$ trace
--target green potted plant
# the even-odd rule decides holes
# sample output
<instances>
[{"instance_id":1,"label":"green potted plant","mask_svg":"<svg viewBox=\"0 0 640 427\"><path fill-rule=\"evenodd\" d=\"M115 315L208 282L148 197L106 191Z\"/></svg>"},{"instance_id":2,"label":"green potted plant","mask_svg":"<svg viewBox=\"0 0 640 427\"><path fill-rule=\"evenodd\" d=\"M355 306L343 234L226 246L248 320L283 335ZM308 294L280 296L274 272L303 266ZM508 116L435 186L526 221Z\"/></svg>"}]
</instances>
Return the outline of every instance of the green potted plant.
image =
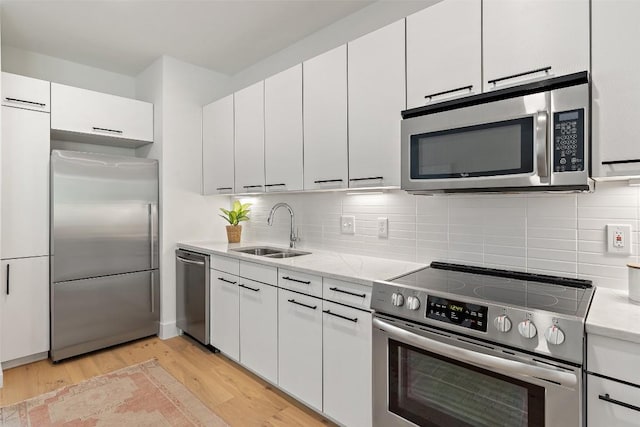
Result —
<instances>
[{"instance_id":1,"label":"green potted plant","mask_svg":"<svg viewBox=\"0 0 640 427\"><path fill-rule=\"evenodd\" d=\"M250 212L249 208L251 203L242 204L236 199L231 210L220 208L220 209L225 215L219 214L219 216L225 219L230 225L226 226L227 234L229 243L236 243L240 242L242 227L239 223L251 219L247 216Z\"/></svg>"}]
</instances>

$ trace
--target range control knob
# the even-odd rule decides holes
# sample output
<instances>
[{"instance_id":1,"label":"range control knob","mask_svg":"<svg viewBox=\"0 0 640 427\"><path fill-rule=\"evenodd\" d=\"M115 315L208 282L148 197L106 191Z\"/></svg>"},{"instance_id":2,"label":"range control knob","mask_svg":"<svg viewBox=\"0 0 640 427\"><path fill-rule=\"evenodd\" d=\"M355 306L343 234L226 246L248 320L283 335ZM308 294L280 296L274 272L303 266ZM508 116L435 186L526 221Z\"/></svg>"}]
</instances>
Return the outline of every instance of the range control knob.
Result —
<instances>
[{"instance_id":1,"label":"range control knob","mask_svg":"<svg viewBox=\"0 0 640 427\"><path fill-rule=\"evenodd\" d=\"M418 310L420 306L420 301L418 297L414 296L409 296L407 299L407 308L411 310Z\"/></svg>"},{"instance_id":2,"label":"range control knob","mask_svg":"<svg viewBox=\"0 0 640 427\"><path fill-rule=\"evenodd\" d=\"M533 322L527 319L519 323L518 328L519 334L525 338L526 338L530 339L535 337L537 333L537 329Z\"/></svg>"},{"instance_id":3,"label":"range control knob","mask_svg":"<svg viewBox=\"0 0 640 427\"><path fill-rule=\"evenodd\" d=\"M510 320L507 315L499 315L501 316L497 316L494 320L494 324L497 330L504 333L509 332L512 326L512 324Z\"/></svg>"},{"instance_id":4,"label":"range control knob","mask_svg":"<svg viewBox=\"0 0 640 427\"><path fill-rule=\"evenodd\" d=\"M545 338L549 344L555 345L559 345L563 343L565 339L565 335L563 331L555 325L551 325L545 332Z\"/></svg>"},{"instance_id":5,"label":"range control knob","mask_svg":"<svg viewBox=\"0 0 640 427\"><path fill-rule=\"evenodd\" d=\"M398 293L393 293L392 296L392 304L397 307L401 307L404 303L404 298L402 294Z\"/></svg>"}]
</instances>

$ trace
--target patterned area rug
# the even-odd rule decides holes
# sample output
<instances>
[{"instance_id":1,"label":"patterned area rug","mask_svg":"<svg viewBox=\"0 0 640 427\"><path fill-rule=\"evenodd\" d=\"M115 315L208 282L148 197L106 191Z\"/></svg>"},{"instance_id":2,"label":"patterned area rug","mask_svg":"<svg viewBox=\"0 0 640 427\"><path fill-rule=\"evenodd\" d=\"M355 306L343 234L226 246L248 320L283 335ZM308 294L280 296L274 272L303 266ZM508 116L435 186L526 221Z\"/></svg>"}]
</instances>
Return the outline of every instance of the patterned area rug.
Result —
<instances>
[{"instance_id":1,"label":"patterned area rug","mask_svg":"<svg viewBox=\"0 0 640 427\"><path fill-rule=\"evenodd\" d=\"M188 426L227 427L228 425L208 408L182 384L161 367L155 359L125 368L47 393L0 409L0 427L28 427L63 426L73 427L132 426L158 427L163 426Z\"/></svg>"}]
</instances>

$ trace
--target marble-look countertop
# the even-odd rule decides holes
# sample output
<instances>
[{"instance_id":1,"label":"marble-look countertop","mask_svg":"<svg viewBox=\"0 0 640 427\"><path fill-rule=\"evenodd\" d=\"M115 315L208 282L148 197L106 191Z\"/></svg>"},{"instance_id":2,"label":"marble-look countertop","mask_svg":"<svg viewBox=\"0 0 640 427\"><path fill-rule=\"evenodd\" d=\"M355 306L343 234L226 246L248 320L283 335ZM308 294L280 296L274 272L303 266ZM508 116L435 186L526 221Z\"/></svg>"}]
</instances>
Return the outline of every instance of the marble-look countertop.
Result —
<instances>
[{"instance_id":1,"label":"marble-look countertop","mask_svg":"<svg viewBox=\"0 0 640 427\"><path fill-rule=\"evenodd\" d=\"M597 287L586 321L586 330L587 334L594 334L633 342L640 343L640 303L629 300L627 291L616 290L602 287Z\"/></svg>"},{"instance_id":2,"label":"marble-look countertop","mask_svg":"<svg viewBox=\"0 0 640 427\"><path fill-rule=\"evenodd\" d=\"M305 273L310 273L369 286L376 280L390 280L418 270L424 268L427 264L402 261L366 256L340 253L334 251L318 250L311 248L295 248L312 254L283 259L276 259L236 252L231 250L244 247L264 246L286 248L281 245L259 242L245 242L237 244L231 244L224 242L208 242L179 242L177 247L198 252L232 257L237 259L284 268Z\"/></svg>"}]
</instances>

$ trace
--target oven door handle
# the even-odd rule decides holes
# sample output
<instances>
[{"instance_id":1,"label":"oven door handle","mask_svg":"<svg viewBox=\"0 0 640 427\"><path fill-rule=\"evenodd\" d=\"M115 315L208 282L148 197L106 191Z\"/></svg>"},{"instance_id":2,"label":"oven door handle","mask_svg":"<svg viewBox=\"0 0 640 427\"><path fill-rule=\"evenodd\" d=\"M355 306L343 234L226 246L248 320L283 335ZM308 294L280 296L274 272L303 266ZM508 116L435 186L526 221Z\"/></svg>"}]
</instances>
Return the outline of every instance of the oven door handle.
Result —
<instances>
[{"instance_id":1,"label":"oven door handle","mask_svg":"<svg viewBox=\"0 0 640 427\"><path fill-rule=\"evenodd\" d=\"M575 374L563 371L550 369L523 363L465 349L447 344L410 332L374 317L373 326L402 341L432 352L474 365L490 369L501 373L522 375L553 382L566 387L575 387L578 380Z\"/></svg>"}]
</instances>

